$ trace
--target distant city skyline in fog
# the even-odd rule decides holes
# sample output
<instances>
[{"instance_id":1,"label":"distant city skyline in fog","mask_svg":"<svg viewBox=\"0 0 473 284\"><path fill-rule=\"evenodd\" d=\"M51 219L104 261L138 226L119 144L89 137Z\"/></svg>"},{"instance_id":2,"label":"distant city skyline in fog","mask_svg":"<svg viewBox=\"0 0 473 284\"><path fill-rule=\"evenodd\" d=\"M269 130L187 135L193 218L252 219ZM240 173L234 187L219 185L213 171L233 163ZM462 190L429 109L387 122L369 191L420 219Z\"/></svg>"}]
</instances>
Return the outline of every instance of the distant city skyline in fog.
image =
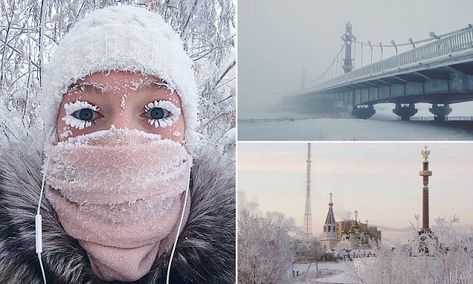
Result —
<instances>
[{"instance_id":1,"label":"distant city skyline in fog","mask_svg":"<svg viewBox=\"0 0 473 284\"><path fill-rule=\"evenodd\" d=\"M374 0L358 1L323 1L301 0L296 1L280 0L261 0L257 1L241 0L238 4L238 55L239 65L238 69L239 111L240 117L250 116L263 108L277 105L283 96L299 92L302 85L302 71L306 69L307 79L314 79L324 71L339 50L342 44L340 37L344 32L346 23L350 21L353 27L353 32L359 41L389 44L393 39L398 43L407 42L409 38L417 40L429 37L429 32L433 31L437 34L446 33L473 24L471 13L473 9L473 1L461 0L454 1L428 0L409 1L405 0L394 1L378 1ZM386 56L394 51L385 50Z\"/></svg>"},{"instance_id":2,"label":"distant city skyline in fog","mask_svg":"<svg viewBox=\"0 0 473 284\"><path fill-rule=\"evenodd\" d=\"M425 144L421 143L312 143L312 180L311 184L312 198L312 222L314 235L319 236L328 210L329 192L333 192L334 211L337 221L352 218L354 210L358 210L360 221L369 220L369 224L402 231L409 227L417 214L421 217L422 178L418 174L421 167L421 150ZM298 226L302 226L305 200L307 143L240 143L238 149L238 188L244 195L245 202L257 204L257 208L262 212L279 212L294 220ZM433 172L430 182L430 222L432 227L437 217L460 217L460 224L473 227L473 216L471 212L473 175L473 143L427 143L431 151L430 168Z\"/></svg>"}]
</instances>

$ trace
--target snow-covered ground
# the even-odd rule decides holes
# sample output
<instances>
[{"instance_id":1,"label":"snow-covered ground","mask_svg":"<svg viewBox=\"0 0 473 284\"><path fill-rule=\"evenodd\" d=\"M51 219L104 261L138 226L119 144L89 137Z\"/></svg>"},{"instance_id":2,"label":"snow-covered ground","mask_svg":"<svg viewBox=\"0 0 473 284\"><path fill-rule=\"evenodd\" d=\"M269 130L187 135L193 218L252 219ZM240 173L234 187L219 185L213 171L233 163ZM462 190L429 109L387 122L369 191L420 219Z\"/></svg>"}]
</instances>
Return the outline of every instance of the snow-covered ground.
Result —
<instances>
[{"instance_id":1,"label":"snow-covered ground","mask_svg":"<svg viewBox=\"0 0 473 284\"><path fill-rule=\"evenodd\" d=\"M322 118L320 119L313 119L274 121L264 121L252 123L239 123L239 140L284 140L288 141L309 140L349 140L353 141L366 140L465 140L473 140L473 123L471 123L472 129L458 125L450 125L438 126L434 122L422 121L392 121L374 120L340 119Z\"/></svg>"},{"instance_id":2,"label":"snow-covered ground","mask_svg":"<svg viewBox=\"0 0 473 284\"><path fill-rule=\"evenodd\" d=\"M299 276L294 279L293 283L354 283L346 273L347 268L347 264L343 262L318 262L318 268L320 276L317 277L316 267L316 263L308 264L294 264L294 270L299 272Z\"/></svg>"},{"instance_id":3,"label":"snow-covered ground","mask_svg":"<svg viewBox=\"0 0 473 284\"><path fill-rule=\"evenodd\" d=\"M248 116L240 116L239 123L239 140L290 140L294 141L301 140L343 140L347 141L370 140L473 140L473 121L465 122L450 122L440 125L432 121L400 121L392 112L392 104L375 105L377 113L371 118L367 120L350 118L316 118L307 114L290 114L262 113L252 116L250 121ZM472 114L473 105L469 103L456 108L452 105L453 110L451 116L467 116ZM416 106L419 110L417 117L433 116L428 112L429 104Z\"/></svg>"}]
</instances>

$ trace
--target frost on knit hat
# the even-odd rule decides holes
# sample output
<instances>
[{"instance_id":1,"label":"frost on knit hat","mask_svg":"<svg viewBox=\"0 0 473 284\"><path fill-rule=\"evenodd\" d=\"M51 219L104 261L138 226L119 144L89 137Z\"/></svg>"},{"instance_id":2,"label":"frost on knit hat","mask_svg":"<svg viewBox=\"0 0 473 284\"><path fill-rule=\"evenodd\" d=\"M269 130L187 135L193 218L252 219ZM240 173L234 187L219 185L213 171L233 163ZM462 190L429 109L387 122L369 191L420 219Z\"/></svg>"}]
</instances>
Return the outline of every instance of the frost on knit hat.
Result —
<instances>
[{"instance_id":1,"label":"frost on knit hat","mask_svg":"<svg viewBox=\"0 0 473 284\"><path fill-rule=\"evenodd\" d=\"M165 81L170 89L176 91L180 98L182 111L185 119L186 133L186 141L193 140L197 119L197 90L192 68L192 62L184 50L181 39L169 25L157 14L142 8L124 5L96 10L75 24L60 42L53 54L48 65L45 70L41 113L47 130L55 128L61 101L69 86L88 75L98 72L116 70L138 72L145 75L153 75Z\"/></svg>"}]
</instances>

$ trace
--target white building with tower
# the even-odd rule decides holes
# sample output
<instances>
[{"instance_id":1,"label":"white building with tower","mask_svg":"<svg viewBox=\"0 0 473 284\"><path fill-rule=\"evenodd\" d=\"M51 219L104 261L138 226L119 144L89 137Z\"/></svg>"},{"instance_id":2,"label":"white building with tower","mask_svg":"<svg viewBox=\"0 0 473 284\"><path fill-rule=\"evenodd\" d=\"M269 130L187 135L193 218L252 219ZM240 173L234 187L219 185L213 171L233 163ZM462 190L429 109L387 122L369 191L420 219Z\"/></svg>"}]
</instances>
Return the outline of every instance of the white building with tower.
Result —
<instances>
[{"instance_id":1,"label":"white building with tower","mask_svg":"<svg viewBox=\"0 0 473 284\"><path fill-rule=\"evenodd\" d=\"M355 210L355 220L350 220L336 221L334 214L333 208L332 193L330 193L330 199L328 212L323 228L323 232L320 238L321 247L326 250L337 249L343 249L348 251L362 249L370 249L369 241L373 240L377 242L381 241L381 231L378 230L376 226L368 226L368 219L365 223L361 223L358 219L358 211Z\"/></svg>"},{"instance_id":2,"label":"white building with tower","mask_svg":"<svg viewBox=\"0 0 473 284\"><path fill-rule=\"evenodd\" d=\"M326 249L330 249L336 246L339 241L337 237L337 233L336 226L337 226L333 210L332 193L330 193L329 211L328 211L325 223L323 227L323 233L321 238L320 241L322 248Z\"/></svg>"}]
</instances>

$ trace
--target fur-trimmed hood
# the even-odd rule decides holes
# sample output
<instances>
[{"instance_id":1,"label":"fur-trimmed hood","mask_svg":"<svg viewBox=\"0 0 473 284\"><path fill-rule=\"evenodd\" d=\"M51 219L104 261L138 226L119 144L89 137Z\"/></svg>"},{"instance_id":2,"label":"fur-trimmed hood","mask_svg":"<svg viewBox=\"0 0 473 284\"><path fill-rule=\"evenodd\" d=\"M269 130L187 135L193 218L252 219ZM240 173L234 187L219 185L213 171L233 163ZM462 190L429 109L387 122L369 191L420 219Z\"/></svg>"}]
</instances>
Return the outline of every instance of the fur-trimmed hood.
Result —
<instances>
[{"instance_id":1,"label":"fur-trimmed hood","mask_svg":"<svg viewBox=\"0 0 473 284\"><path fill-rule=\"evenodd\" d=\"M211 151L204 151L194 160L190 193L192 202L189 218L179 238L172 265L170 283L235 283L235 198L234 163L220 158L218 154ZM37 208L42 177L41 168L43 161L42 141L29 138L19 142L11 142L8 146L0 147L0 283L43 283L35 248L35 216ZM75 239L66 234L59 222L57 215L47 199L43 197L41 207L43 223L43 252L42 257L48 283L109 283L97 278L92 271L86 253ZM156 261L149 273L141 279L132 283L164 283L169 256L165 255Z\"/></svg>"}]
</instances>

